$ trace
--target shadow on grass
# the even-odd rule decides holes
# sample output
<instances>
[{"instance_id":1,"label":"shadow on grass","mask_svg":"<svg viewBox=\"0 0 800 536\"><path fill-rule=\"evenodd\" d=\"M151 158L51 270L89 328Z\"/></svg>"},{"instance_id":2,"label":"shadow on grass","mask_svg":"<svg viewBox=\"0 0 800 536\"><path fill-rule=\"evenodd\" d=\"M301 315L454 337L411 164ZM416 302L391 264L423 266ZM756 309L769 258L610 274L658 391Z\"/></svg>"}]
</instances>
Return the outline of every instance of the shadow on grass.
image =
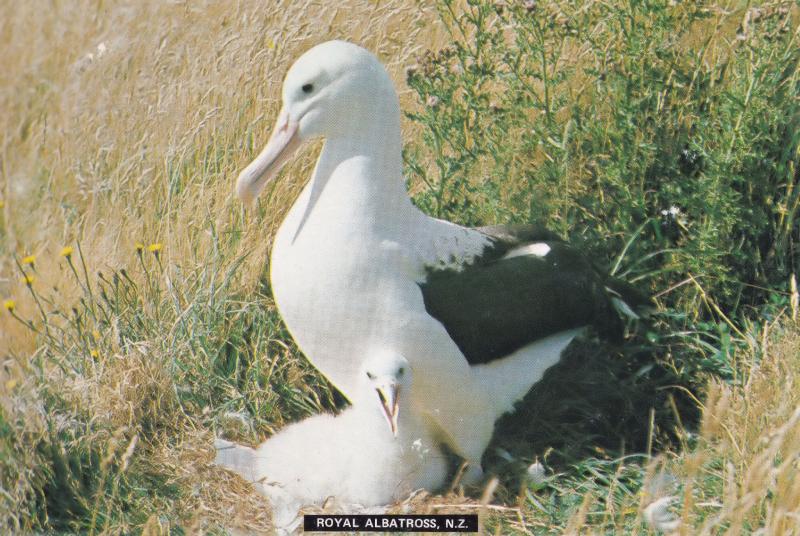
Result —
<instances>
[{"instance_id":1,"label":"shadow on grass","mask_svg":"<svg viewBox=\"0 0 800 536\"><path fill-rule=\"evenodd\" d=\"M689 394L697 386L682 384L682 380L642 341L634 340L621 348L614 348L603 342L588 337L574 342L567 350L560 363L552 367L517 406L516 411L505 416L497 422L493 440L483 457L483 464L487 472L496 474L508 490L517 490L527 465L538 459L554 472L575 472L588 460L613 460L630 454L679 449L686 430L695 429L699 421L699 409Z\"/></svg>"}]
</instances>

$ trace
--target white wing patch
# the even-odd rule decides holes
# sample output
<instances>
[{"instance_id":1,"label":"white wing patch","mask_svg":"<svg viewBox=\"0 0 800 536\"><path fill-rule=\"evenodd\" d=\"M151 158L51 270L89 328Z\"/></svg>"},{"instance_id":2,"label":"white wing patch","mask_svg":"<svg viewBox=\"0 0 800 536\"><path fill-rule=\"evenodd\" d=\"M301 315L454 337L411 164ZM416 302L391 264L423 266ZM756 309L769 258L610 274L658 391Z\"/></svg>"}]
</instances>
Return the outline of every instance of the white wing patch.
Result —
<instances>
[{"instance_id":1,"label":"white wing patch","mask_svg":"<svg viewBox=\"0 0 800 536\"><path fill-rule=\"evenodd\" d=\"M416 235L416 248L419 252L420 259L426 267L430 267L441 270L447 270L461 271L478 257L483 254L486 248L492 246L492 241L488 236L476 231L458 226L449 222L434 219L428 233Z\"/></svg>"},{"instance_id":2,"label":"white wing patch","mask_svg":"<svg viewBox=\"0 0 800 536\"><path fill-rule=\"evenodd\" d=\"M540 257L545 257L550 252L551 248L545 243L535 243L513 249L506 254L502 259L509 259L521 256L534 255Z\"/></svg>"}]
</instances>

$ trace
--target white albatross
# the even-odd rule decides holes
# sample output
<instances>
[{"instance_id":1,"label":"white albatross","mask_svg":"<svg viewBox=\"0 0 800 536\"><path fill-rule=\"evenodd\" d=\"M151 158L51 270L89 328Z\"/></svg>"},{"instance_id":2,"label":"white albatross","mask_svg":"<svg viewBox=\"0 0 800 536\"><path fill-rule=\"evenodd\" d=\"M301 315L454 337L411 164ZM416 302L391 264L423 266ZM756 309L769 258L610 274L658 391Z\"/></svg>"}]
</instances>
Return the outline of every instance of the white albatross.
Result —
<instances>
[{"instance_id":1,"label":"white albatross","mask_svg":"<svg viewBox=\"0 0 800 536\"><path fill-rule=\"evenodd\" d=\"M338 416L327 414L315 416L289 426L282 430L255 449L218 439L216 464L236 472L246 480L255 483L256 489L270 500L276 525L283 528L291 527L301 507L321 504L331 497L339 508L368 507L386 506L404 499L417 489L435 491L444 485L448 467L448 463L424 418L409 403L413 398L412 367L404 357L387 350L373 351L363 364L357 383L363 399L361 404L346 409Z\"/></svg>"},{"instance_id":2,"label":"white albatross","mask_svg":"<svg viewBox=\"0 0 800 536\"><path fill-rule=\"evenodd\" d=\"M527 393L582 328L594 324L606 331L619 331L621 322L615 308L633 314L632 289L597 272L587 260L546 231L528 226L467 228L427 216L410 203L402 173L399 98L387 71L372 53L348 42L332 41L314 47L299 58L288 71L283 86L283 106L270 139L258 157L239 174L237 194L246 203L255 198L304 141L321 137L325 141L313 175L279 228L272 247L270 275L274 297L286 325L308 359L356 405L358 374L368 341L381 341L410 357L416 373L415 402L436 423L451 448L473 465L470 480L479 475L479 460L491 438L496 418Z\"/></svg>"}]
</instances>

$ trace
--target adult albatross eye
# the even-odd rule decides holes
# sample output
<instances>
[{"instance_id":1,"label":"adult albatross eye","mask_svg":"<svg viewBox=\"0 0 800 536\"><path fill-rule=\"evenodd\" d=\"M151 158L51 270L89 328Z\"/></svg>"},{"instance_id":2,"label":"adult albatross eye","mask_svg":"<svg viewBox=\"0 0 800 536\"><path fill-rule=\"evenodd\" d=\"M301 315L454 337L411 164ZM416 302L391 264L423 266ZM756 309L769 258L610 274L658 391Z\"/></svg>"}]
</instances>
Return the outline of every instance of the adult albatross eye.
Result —
<instances>
[{"instance_id":1,"label":"adult albatross eye","mask_svg":"<svg viewBox=\"0 0 800 536\"><path fill-rule=\"evenodd\" d=\"M303 92L309 94L313 91L314 87L313 84L309 83L305 84L301 87L301 88Z\"/></svg>"},{"instance_id":2,"label":"adult albatross eye","mask_svg":"<svg viewBox=\"0 0 800 536\"><path fill-rule=\"evenodd\" d=\"M400 367L398 371L398 376L402 376L404 374L405 370L405 368L404 367Z\"/></svg>"},{"instance_id":3,"label":"adult albatross eye","mask_svg":"<svg viewBox=\"0 0 800 536\"><path fill-rule=\"evenodd\" d=\"M375 376L371 373L368 370L366 373L367 377L371 380L375 378Z\"/></svg>"}]
</instances>

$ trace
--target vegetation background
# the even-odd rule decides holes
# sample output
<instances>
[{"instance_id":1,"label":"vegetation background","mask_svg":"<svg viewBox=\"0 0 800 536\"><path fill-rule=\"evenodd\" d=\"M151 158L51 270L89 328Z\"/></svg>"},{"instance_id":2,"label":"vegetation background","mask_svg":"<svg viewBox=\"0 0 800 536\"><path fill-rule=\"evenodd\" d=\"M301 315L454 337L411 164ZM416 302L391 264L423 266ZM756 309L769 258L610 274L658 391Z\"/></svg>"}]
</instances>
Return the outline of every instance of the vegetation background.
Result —
<instances>
[{"instance_id":1,"label":"vegetation background","mask_svg":"<svg viewBox=\"0 0 800 536\"><path fill-rule=\"evenodd\" d=\"M429 213L468 224L540 221L589 252L599 265L653 293L659 310L652 320L632 327L625 345L613 346L590 338L575 347L500 428L485 461L500 477L476 493L418 497L399 507L421 512L478 511L489 534L570 533L797 534L800 530L800 348L797 284L800 189L800 8L796 2L640 2L347 0L342 2L190 2L77 0L17 2L0 1L0 299L0 533L270 533L269 507L249 486L210 465L214 432L255 444L285 424L341 403L294 347L272 304L265 270L273 232L309 174L317 150L308 150L289 167L255 209L246 212L232 196L233 179L265 142L279 106L281 78L293 60L316 43L338 37L364 45L385 61L401 93L408 184L416 203Z\"/></svg>"}]
</instances>

